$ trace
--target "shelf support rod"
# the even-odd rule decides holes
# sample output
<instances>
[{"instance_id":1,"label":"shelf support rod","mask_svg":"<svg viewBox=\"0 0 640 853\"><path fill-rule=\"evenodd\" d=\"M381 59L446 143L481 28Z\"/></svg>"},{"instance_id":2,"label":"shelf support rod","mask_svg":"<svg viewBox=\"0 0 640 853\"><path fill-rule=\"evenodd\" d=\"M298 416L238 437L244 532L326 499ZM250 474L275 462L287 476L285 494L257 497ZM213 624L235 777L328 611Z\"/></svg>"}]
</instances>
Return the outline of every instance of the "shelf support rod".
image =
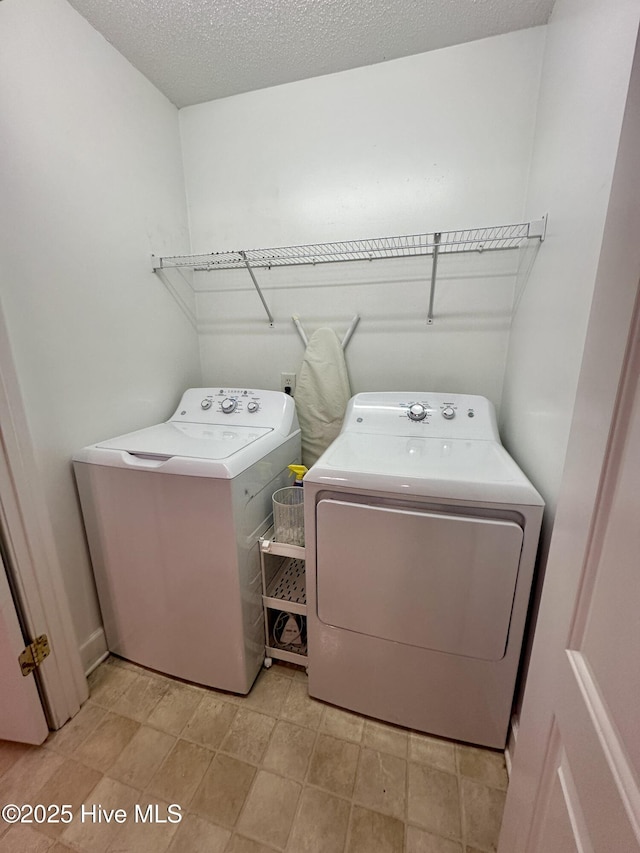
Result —
<instances>
[{"instance_id":1,"label":"shelf support rod","mask_svg":"<svg viewBox=\"0 0 640 853\"><path fill-rule=\"evenodd\" d=\"M430 292L427 320L427 324L433 324L433 310L435 291L439 250L441 239L441 232L436 232L434 235L434 240L433 257L431 277Z\"/></svg>"},{"instance_id":2,"label":"shelf support rod","mask_svg":"<svg viewBox=\"0 0 640 853\"><path fill-rule=\"evenodd\" d=\"M295 325L305 347L307 347L309 342L305 331L301 323L300 319L298 315L293 315L292 320Z\"/></svg>"},{"instance_id":3,"label":"shelf support rod","mask_svg":"<svg viewBox=\"0 0 640 853\"><path fill-rule=\"evenodd\" d=\"M360 320L360 317L357 313L353 318L348 329L347 330L341 344L343 350L345 350Z\"/></svg>"},{"instance_id":4,"label":"shelf support rod","mask_svg":"<svg viewBox=\"0 0 640 853\"><path fill-rule=\"evenodd\" d=\"M250 264L246 257L246 253L240 250L239 254L244 262L250 275L256 290L258 294L269 320L269 323L272 327L274 323L273 317L268 307Z\"/></svg>"}]
</instances>

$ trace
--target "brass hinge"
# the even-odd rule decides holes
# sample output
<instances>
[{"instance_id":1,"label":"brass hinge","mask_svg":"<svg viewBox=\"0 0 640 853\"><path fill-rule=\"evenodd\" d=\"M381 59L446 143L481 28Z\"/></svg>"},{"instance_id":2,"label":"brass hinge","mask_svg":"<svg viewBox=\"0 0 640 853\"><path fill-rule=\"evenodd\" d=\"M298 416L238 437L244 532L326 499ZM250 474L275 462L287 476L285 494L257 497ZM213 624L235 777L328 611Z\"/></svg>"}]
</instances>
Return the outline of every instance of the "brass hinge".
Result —
<instances>
[{"instance_id":1,"label":"brass hinge","mask_svg":"<svg viewBox=\"0 0 640 853\"><path fill-rule=\"evenodd\" d=\"M19 657L19 662L23 677L32 673L50 653L49 641L47 635L44 634L39 636L31 643L26 647Z\"/></svg>"}]
</instances>

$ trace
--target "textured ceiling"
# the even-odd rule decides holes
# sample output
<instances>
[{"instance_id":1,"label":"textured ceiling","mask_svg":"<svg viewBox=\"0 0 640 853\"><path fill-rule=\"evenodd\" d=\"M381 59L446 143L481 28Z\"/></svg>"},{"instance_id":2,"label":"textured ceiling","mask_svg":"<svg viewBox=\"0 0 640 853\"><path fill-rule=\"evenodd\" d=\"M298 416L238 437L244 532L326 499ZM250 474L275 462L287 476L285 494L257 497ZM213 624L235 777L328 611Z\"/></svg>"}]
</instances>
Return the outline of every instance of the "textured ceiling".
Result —
<instances>
[{"instance_id":1,"label":"textured ceiling","mask_svg":"<svg viewBox=\"0 0 640 853\"><path fill-rule=\"evenodd\" d=\"M555 0L69 0L70 4L178 107L375 63L546 23Z\"/></svg>"}]
</instances>

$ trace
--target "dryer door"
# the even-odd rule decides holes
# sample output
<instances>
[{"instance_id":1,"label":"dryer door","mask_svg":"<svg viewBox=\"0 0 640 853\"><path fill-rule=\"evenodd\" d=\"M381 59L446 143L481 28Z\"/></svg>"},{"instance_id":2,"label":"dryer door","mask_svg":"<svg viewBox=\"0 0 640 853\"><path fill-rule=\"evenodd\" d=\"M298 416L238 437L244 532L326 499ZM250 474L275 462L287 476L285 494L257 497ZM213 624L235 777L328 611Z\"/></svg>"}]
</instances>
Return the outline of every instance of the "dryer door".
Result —
<instances>
[{"instance_id":1,"label":"dryer door","mask_svg":"<svg viewBox=\"0 0 640 853\"><path fill-rule=\"evenodd\" d=\"M317 504L317 610L319 619L328 625L392 641L448 653L489 660L500 660L505 653L524 532L515 522L369 505L326 499Z\"/></svg>"}]
</instances>

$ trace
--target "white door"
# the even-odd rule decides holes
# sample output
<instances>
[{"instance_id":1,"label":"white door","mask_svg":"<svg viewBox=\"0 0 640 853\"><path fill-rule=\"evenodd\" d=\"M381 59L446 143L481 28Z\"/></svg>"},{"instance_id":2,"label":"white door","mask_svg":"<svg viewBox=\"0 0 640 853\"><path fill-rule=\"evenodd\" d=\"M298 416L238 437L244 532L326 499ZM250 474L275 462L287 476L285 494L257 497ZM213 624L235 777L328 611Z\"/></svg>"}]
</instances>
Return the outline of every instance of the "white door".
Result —
<instances>
[{"instance_id":1,"label":"white door","mask_svg":"<svg viewBox=\"0 0 640 853\"><path fill-rule=\"evenodd\" d=\"M576 584L569 580L572 549L576 544L575 510L570 510L556 521L515 755L514 768L506 805L499 853L637 853L640 848L640 322L637 320L607 449L586 549ZM571 499L578 508L581 497L574 488Z\"/></svg>"},{"instance_id":2,"label":"white door","mask_svg":"<svg viewBox=\"0 0 640 853\"><path fill-rule=\"evenodd\" d=\"M35 744L40 744L47 738L48 728L33 674L23 676L17 659L25 646L3 562L0 563L0 740L9 740Z\"/></svg>"}]
</instances>

